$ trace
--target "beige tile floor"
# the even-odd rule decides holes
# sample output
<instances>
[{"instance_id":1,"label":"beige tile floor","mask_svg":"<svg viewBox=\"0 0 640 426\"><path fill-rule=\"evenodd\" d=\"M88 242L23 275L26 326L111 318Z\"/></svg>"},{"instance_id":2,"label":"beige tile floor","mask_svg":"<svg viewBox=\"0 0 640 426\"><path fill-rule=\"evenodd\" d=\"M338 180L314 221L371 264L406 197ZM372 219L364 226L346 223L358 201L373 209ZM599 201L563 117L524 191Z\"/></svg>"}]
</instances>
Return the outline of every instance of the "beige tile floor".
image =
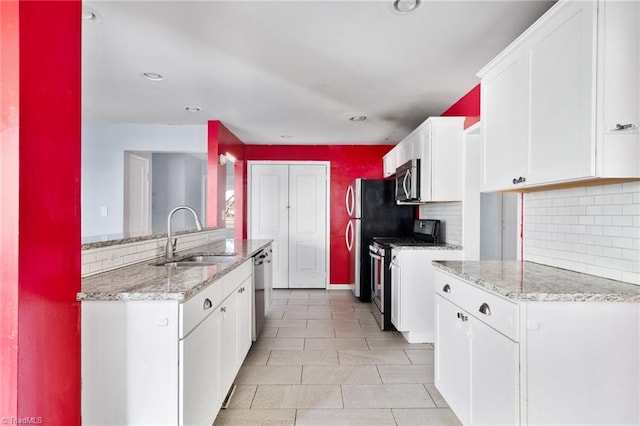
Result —
<instances>
[{"instance_id":1,"label":"beige tile floor","mask_svg":"<svg viewBox=\"0 0 640 426\"><path fill-rule=\"evenodd\" d=\"M459 422L433 384L433 346L429 344L408 344L399 333L381 331L371 313L369 305L358 301L350 291L302 290L275 290L271 309L259 338L253 345L235 381L237 387L228 408L220 411L214 425L459 425Z\"/></svg>"}]
</instances>

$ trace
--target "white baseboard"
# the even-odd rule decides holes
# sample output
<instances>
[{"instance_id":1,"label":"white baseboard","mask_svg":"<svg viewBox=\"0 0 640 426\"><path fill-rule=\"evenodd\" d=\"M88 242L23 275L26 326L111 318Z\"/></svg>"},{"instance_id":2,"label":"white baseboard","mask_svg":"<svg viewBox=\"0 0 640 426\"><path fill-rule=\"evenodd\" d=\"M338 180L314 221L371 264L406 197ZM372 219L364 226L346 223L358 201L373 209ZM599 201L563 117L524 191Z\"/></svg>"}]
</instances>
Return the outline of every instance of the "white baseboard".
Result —
<instances>
[{"instance_id":1,"label":"white baseboard","mask_svg":"<svg viewBox=\"0 0 640 426\"><path fill-rule=\"evenodd\" d=\"M401 332L402 335L408 343L434 343L435 339L434 337L434 333L424 332Z\"/></svg>"},{"instance_id":2,"label":"white baseboard","mask_svg":"<svg viewBox=\"0 0 640 426\"><path fill-rule=\"evenodd\" d=\"M353 291L354 287L354 285L352 284L329 284L327 288L327 290L348 290Z\"/></svg>"}]
</instances>

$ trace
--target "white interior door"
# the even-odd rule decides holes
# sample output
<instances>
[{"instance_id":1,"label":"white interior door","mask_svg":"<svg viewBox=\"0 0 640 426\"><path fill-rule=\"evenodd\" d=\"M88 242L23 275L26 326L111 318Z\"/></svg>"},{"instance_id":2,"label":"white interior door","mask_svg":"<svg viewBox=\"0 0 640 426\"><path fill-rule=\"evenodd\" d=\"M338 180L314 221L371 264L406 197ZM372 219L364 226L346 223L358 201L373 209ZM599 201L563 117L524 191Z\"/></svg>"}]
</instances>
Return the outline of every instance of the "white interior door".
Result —
<instances>
[{"instance_id":1,"label":"white interior door","mask_svg":"<svg viewBox=\"0 0 640 426\"><path fill-rule=\"evenodd\" d=\"M254 239L273 239L273 288L288 288L288 226L288 166L279 164L252 164L250 170L250 229L249 238Z\"/></svg>"},{"instance_id":2,"label":"white interior door","mask_svg":"<svg viewBox=\"0 0 640 426\"><path fill-rule=\"evenodd\" d=\"M327 281L327 231L328 227L327 208L327 166L315 164L258 164L254 163L249 166L250 187L249 226L249 239L273 239L273 288L325 288Z\"/></svg>"},{"instance_id":3,"label":"white interior door","mask_svg":"<svg viewBox=\"0 0 640 426\"><path fill-rule=\"evenodd\" d=\"M326 242L326 165L291 165L289 169L289 283L289 288L325 288L326 282L326 255L327 251Z\"/></svg>"},{"instance_id":4,"label":"white interior door","mask_svg":"<svg viewBox=\"0 0 640 426\"><path fill-rule=\"evenodd\" d=\"M151 234L150 205L150 158L143 156L129 153L126 157L127 166L125 170L124 219L124 227L125 237L133 237Z\"/></svg>"}]
</instances>

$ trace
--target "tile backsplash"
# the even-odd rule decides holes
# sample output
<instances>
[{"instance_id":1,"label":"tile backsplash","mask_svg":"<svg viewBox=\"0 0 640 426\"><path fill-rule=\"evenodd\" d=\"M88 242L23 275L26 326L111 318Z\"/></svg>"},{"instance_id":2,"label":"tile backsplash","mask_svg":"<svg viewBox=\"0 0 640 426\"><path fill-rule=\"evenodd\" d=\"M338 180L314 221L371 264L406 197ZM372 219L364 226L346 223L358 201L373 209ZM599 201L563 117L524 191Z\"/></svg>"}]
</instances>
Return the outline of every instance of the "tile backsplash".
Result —
<instances>
[{"instance_id":1,"label":"tile backsplash","mask_svg":"<svg viewBox=\"0 0 640 426\"><path fill-rule=\"evenodd\" d=\"M640 181L627 183L582 187L527 193L524 198L524 256L526 260L589 274L618 280L640 285Z\"/></svg>"},{"instance_id":2,"label":"tile backsplash","mask_svg":"<svg viewBox=\"0 0 640 426\"><path fill-rule=\"evenodd\" d=\"M440 240L449 244L462 245L462 202L437 202L421 205L419 208L419 219L436 219L441 221Z\"/></svg>"},{"instance_id":3,"label":"tile backsplash","mask_svg":"<svg viewBox=\"0 0 640 426\"><path fill-rule=\"evenodd\" d=\"M161 256L165 253L166 237L96 248L84 249L81 254L82 264L81 273L82 277L93 275L133 264L151 260L157 257ZM177 243L178 253L183 250L226 238L226 230L222 228L199 232L177 235Z\"/></svg>"}]
</instances>

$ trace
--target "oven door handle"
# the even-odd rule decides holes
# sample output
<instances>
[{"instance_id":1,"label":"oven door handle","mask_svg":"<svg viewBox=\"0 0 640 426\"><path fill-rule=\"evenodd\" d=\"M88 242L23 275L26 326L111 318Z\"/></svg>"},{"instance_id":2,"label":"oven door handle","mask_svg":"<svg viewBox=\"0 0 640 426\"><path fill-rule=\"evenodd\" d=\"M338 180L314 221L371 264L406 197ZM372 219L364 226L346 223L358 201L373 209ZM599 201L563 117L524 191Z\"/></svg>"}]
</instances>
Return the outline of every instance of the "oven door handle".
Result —
<instances>
[{"instance_id":1,"label":"oven door handle","mask_svg":"<svg viewBox=\"0 0 640 426\"><path fill-rule=\"evenodd\" d=\"M382 257L378 255L371 252L369 252L369 256L374 259L376 260L380 260L381 262L382 258Z\"/></svg>"}]
</instances>

